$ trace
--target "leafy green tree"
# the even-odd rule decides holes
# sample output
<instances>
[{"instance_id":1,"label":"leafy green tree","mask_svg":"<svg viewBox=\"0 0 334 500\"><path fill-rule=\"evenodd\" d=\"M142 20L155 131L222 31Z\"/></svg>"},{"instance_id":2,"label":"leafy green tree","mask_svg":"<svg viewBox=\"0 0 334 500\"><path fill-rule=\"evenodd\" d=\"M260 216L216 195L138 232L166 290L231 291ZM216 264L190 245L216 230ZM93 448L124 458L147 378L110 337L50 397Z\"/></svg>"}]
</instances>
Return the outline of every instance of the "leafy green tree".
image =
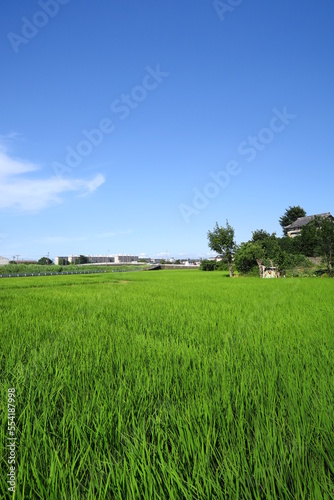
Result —
<instances>
[{"instance_id":1,"label":"leafy green tree","mask_svg":"<svg viewBox=\"0 0 334 500\"><path fill-rule=\"evenodd\" d=\"M252 242L262 241L270 237L270 233L262 229L260 229L252 232Z\"/></svg>"},{"instance_id":2,"label":"leafy green tree","mask_svg":"<svg viewBox=\"0 0 334 500\"><path fill-rule=\"evenodd\" d=\"M313 223L317 230L316 235L317 233L318 248L326 260L328 273L332 276L333 275L334 259L334 222L330 219L322 219L317 217L309 224Z\"/></svg>"},{"instance_id":3,"label":"leafy green tree","mask_svg":"<svg viewBox=\"0 0 334 500\"><path fill-rule=\"evenodd\" d=\"M207 271L214 271L216 268L215 261L213 261L202 259L200 265L200 270Z\"/></svg>"},{"instance_id":4,"label":"leafy green tree","mask_svg":"<svg viewBox=\"0 0 334 500\"><path fill-rule=\"evenodd\" d=\"M59 261L59 266L65 266L69 264L69 263L66 258L60 258Z\"/></svg>"},{"instance_id":5,"label":"leafy green tree","mask_svg":"<svg viewBox=\"0 0 334 500\"><path fill-rule=\"evenodd\" d=\"M213 231L208 231L207 235L208 239L208 244L210 249L218 254L222 257L223 261L227 262L229 270L230 277L233 277L233 257L234 251L236 244L234 238L234 230L229 224L226 219L226 228L219 226L217 222Z\"/></svg>"},{"instance_id":6,"label":"leafy green tree","mask_svg":"<svg viewBox=\"0 0 334 500\"><path fill-rule=\"evenodd\" d=\"M86 256L82 255L79 255L79 257L77 261L78 264L86 264L90 261L89 260Z\"/></svg>"},{"instance_id":7,"label":"leafy green tree","mask_svg":"<svg viewBox=\"0 0 334 500\"><path fill-rule=\"evenodd\" d=\"M287 230L284 228L297 220L298 218L306 216L306 213L304 209L298 205L299 206L289 206L289 208L285 210L285 211L284 215L280 217L279 222L283 230L284 235L287 235Z\"/></svg>"},{"instance_id":8,"label":"leafy green tree","mask_svg":"<svg viewBox=\"0 0 334 500\"><path fill-rule=\"evenodd\" d=\"M297 238L288 238L300 243L300 252L309 257L313 257L319 254L319 244L317 230L317 222L312 221L301 229L301 236Z\"/></svg>"},{"instance_id":9,"label":"leafy green tree","mask_svg":"<svg viewBox=\"0 0 334 500\"><path fill-rule=\"evenodd\" d=\"M263 274L263 266L273 266L278 267L279 270L282 270L285 260L285 254L281 249L278 242L278 239L274 233L272 234L266 233L265 237L262 239L255 238L256 241L251 241L241 244L236 251L235 260L236 267L239 272L248 273L257 265L259 270L260 278Z\"/></svg>"},{"instance_id":10,"label":"leafy green tree","mask_svg":"<svg viewBox=\"0 0 334 500\"><path fill-rule=\"evenodd\" d=\"M37 264L42 265L49 265L53 264L52 260L46 257L43 257L38 260Z\"/></svg>"},{"instance_id":11,"label":"leafy green tree","mask_svg":"<svg viewBox=\"0 0 334 500\"><path fill-rule=\"evenodd\" d=\"M257 265L259 269L259 274L261 278L263 271L263 262L265 258L265 252L263 247L260 241L252 242L254 241L250 241L246 243L243 243L237 248L234 261L237 270L242 273L249 273Z\"/></svg>"},{"instance_id":12,"label":"leafy green tree","mask_svg":"<svg viewBox=\"0 0 334 500\"><path fill-rule=\"evenodd\" d=\"M287 236L284 236L280 238L277 238L277 242L281 249L283 251L287 253L295 255L303 253L302 247L303 247L302 243L302 239L299 237L292 238Z\"/></svg>"}]
</instances>

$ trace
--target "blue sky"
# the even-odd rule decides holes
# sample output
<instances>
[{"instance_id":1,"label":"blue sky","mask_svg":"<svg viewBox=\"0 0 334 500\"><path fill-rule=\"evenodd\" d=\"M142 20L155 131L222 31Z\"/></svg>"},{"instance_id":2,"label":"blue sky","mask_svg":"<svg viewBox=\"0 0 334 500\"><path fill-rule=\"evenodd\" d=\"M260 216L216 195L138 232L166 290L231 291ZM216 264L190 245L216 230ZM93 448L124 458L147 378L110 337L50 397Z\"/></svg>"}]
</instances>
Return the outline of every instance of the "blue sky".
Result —
<instances>
[{"instance_id":1,"label":"blue sky","mask_svg":"<svg viewBox=\"0 0 334 500\"><path fill-rule=\"evenodd\" d=\"M333 0L282 2L230 0L217 2L139 1L38 0L0 3L1 63L0 128L0 255L8 257L18 254L23 258L39 258L44 255L125 253L138 255L203 256L209 253L206 234L217 222L223 226L227 218L235 229L237 242L249 240L252 230L261 228L282 235L278 220L289 205L301 205L309 214L333 211L333 118L334 102L333 29L334 5Z\"/></svg>"}]
</instances>

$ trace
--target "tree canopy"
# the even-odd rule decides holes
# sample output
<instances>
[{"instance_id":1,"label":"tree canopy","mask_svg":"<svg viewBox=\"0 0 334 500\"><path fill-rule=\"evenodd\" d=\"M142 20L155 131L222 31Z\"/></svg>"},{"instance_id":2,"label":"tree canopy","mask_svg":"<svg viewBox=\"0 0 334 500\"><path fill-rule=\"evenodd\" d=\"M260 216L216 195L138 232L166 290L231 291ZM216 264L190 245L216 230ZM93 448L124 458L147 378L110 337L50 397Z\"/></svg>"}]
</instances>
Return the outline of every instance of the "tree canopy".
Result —
<instances>
[{"instance_id":1,"label":"tree canopy","mask_svg":"<svg viewBox=\"0 0 334 500\"><path fill-rule=\"evenodd\" d=\"M281 216L279 220L279 224L281 225L284 235L286 235L287 231L285 227L291 224L301 217L305 217L306 213L304 209L298 205L296 206L289 206L289 208L285 210L285 214Z\"/></svg>"},{"instance_id":2,"label":"tree canopy","mask_svg":"<svg viewBox=\"0 0 334 500\"><path fill-rule=\"evenodd\" d=\"M328 273L333 276L334 258L334 224L332 220L328 219L321 219L317 216L309 225L314 227L316 229L315 236L319 251L323 255L324 255L326 260Z\"/></svg>"},{"instance_id":3,"label":"tree canopy","mask_svg":"<svg viewBox=\"0 0 334 500\"><path fill-rule=\"evenodd\" d=\"M227 219L226 222L226 227L220 227L217 221L213 231L208 231L207 235L209 248L214 251L222 257L222 259L228 263L230 277L233 277L233 255L236 244L234 238L234 230L229 224Z\"/></svg>"},{"instance_id":4,"label":"tree canopy","mask_svg":"<svg viewBox=\"0 0 334 500\"><path fill-rule=\"evenodd\" d=\"M53 264L52 260L46 257L43 257L38 260L37 264L42 265L49 265Z\"/></svg>"}]
</instances>

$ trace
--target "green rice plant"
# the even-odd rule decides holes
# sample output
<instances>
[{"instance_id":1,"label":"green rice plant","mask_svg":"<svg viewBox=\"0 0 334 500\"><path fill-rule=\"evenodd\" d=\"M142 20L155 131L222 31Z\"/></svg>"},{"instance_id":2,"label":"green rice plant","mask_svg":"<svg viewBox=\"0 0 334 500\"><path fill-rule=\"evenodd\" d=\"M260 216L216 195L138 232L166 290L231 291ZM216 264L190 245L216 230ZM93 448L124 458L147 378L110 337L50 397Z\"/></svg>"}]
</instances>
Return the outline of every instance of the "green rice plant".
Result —
<instances>
[{"instance_id":1,"label":"green rice plant","mask_svg":"<svg viewBox=\"0 0 334 500\"><path fill-rule=\"evenodd\" d=\"M3 279L0 283L1 448L7 450L7 390L13 386L16 391L16 498L206 499L211 498L252 499L286 499L334 498L334 397L333 384L334 362L334 282L330 280L289 279L265 280L250 278L226 279L222 272L206 273L176 270L147 273L120 273ZM1 453L0 496L8 497L8 453Z\"/></svg>"}]
</instances>

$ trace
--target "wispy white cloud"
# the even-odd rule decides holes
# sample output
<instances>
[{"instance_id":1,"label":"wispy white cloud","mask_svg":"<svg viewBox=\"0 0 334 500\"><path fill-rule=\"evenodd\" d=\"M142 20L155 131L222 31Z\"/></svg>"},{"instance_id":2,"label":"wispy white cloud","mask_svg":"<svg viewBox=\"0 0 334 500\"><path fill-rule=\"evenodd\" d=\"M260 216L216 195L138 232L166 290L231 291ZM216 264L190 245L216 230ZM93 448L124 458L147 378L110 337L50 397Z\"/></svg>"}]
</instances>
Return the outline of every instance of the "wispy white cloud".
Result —
<instances>
[{"instance_id":1,"label":"wispy white cloud","mask_svg":"<svg viewBox=\"0 0 334 500\"><path fill-rule=\"evenodd\" d=\"M105 182L104 176L100 174L89 180L83 179L64 179L56 177L42 178L36 178L36 173L42 170L40 166L30 162L15 158L9 155L7 146L5 141L0 139L0 209L6 209L11 208L25 212L34 211L39 211L51 205L63 202L62 195L68 192L75 192L79 195L86 195L94 191ZM34 178L28 178L31 173L35 173Z\"/></svg>"}]
</instances>

